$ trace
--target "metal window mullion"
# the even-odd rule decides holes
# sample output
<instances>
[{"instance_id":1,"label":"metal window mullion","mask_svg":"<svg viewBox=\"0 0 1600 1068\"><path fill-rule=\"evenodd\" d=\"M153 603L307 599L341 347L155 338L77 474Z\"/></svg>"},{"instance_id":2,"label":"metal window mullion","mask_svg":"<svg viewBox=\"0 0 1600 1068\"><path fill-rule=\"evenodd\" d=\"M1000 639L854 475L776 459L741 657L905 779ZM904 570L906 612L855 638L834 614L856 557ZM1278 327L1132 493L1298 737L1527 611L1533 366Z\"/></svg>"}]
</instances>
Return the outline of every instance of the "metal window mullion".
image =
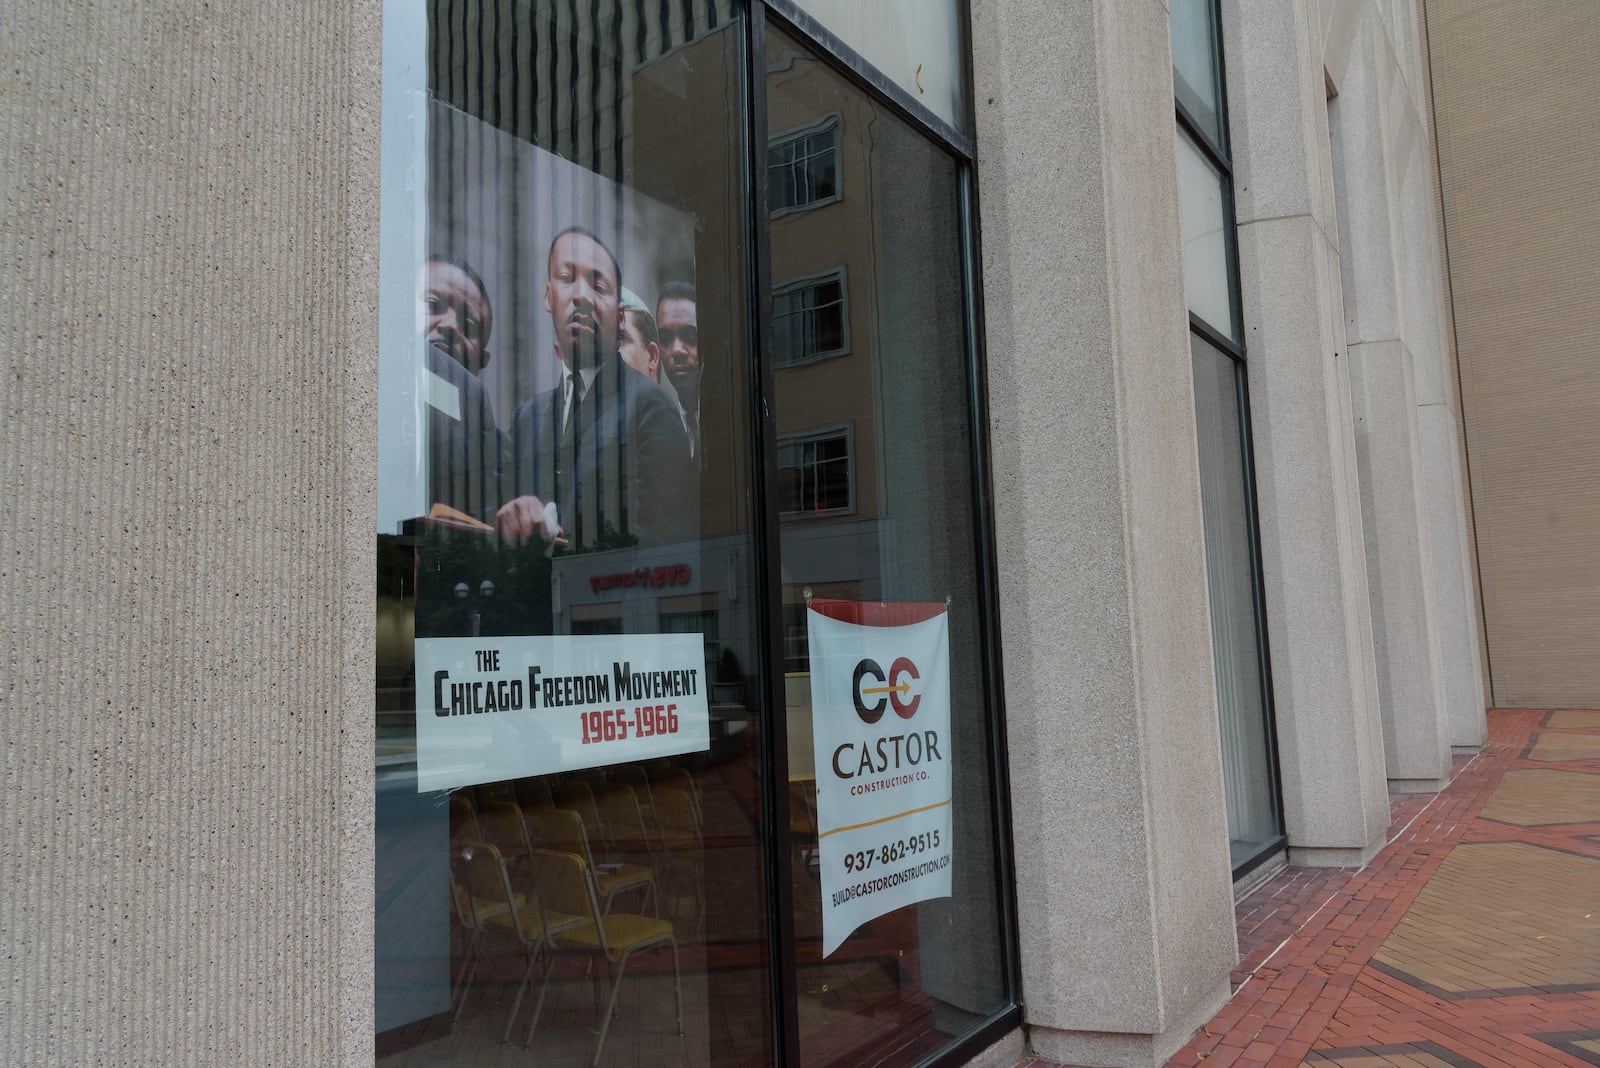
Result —
<instances>
[{"instance_id":1,"label":"metal window mullion","mask_svg":"<svg viewBox=\"0 0 1600 1068\"><path fill-rule=\"evenodd\" d=\"M770 1046L777 1065L799 1065L798 976L793 903L792 834L788 818L788 759L785 681L785 625L782 596L779 482L774 370L771 345L772 305L769 190L767 181L768 141L765 56L766 8L759 0L750 0L745 19L742 168L745 188L749 191L745 223L747 332L753 360L748 381L753 483L751 500L761 640L762 677L766 682L765 713L760 715L760 793L764 839L763 872L766 883L769 976Z\"/></svg>"},{"instance_id":2,"label":"metal window mullion","mask_svg":"<svg viewBox=\"0 0 1600 1068\"><path fill-rule=\"evenodd\" d=\"M1241 343L1223 333L1207 320L1191 310L1189 314L1190 328L1204 340L1237 362L1244 362L1246 358L1244 347Z\"/></svg>"},{"instance_id":3,"label":"metal window mullion","mask_svg":"<svg viewBox=\"0 0 1600 1068\"><path fill-rule=\"evenodd\" d=\"M751 5L764 8L764 14L785 32L816 49L816 58L845 75L850 82L917 129L952 156L964 160L974 159L975 151L972 139L912 97L909 92L880 73L857 52L791 0L759 0Z\"/></svg>"},{"instance_id":4,"label":"metal window mullion","mask_svg":"<svg viewBox=\"0 0 1600 1068\"><path fill-rule=\"evenodd\" d=\"M1182 103L1174 97L1175 111L1180 128L1189 135L1203 155L1220 172L1231 181L1232 171L1231 159L1224 148L1215 142L1201 124L1192 117Z\"/></svg>"},{"instance_id":5,"label":"metal window mullion","mask_svg":"<svg viewBox=\"0 0 1600 1068\"><path fill-rule=\"evenodd\" d=\"M1281 841L1286 831L1283 811L1280 761L1277 755L1277 739L1274 691L1265 597L1258 501L1253 448L1253 432L1248 389L1248 366L1242 357L1235 360L1235 386L1239 418L1246 508L1248 549L1251 563L1252 595L1258 654L1257 668L1262 698L1262 713L1272 789L1270 793L1276 830ZM1247 862L1236 869L1235 878L1245 873L1270 850L1270 845L1252 861Z\"/></svg>"},{"instance_id":6,"label":"metal window mullion","mask_svg":"<svg viewBox=\"0 0 1600 1068\"><path fill-rule=\"evenodd\" d=\"M976 611L982 651L981 674L987 714L990 834L993 851L995 904L1002 960L1003 999L1011 1004L1001 1011L1001 1019L1020 1019L1021 966L1018 945L1016 890L1001 644L998 574L988 430L990 423L987 366L983 344L984 316L979 265L981 261L977 181L974 165L969 161L958 168L958 202L966 366L968 386L969 473L972 489L972 523L977 556Z\"/></svg>"}]
</instances>

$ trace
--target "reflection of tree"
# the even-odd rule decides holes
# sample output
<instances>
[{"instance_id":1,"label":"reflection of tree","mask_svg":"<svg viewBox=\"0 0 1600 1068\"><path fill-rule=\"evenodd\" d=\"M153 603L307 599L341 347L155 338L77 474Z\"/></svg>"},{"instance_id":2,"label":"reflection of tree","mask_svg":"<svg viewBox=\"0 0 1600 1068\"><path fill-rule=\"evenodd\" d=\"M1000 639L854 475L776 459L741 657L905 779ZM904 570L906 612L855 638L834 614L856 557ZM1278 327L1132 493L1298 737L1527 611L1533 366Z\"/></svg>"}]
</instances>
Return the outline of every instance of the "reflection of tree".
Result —
<instances>
[{"instance_id":1,"label":"reflection of tree","mask_svg":"<svg viewBox=\"0 0 1600 1068\"><path fill-rule=\"evenodd\" d=\"M482 635L545 634L551 633L551 563L536 541L513 547L490 532L462 529L442 524L418 524L416 543L417 591L416 633L418 637L469 636L475 632Z\"/></svg>"},{"instance_id":2,"label":"reflection of tree","mask_svg":"<svg viewBox=\"0 0 1600 1068\"><path fill-rule=\"evenodd\" d=\"M405 544L385 545L380 537L380 584L409 582L414 561L417 587L416 637L552 634L552 556L561 557L637 546L638 538L605 522L597 536L580 551L562 548L547 556L546 547L535 539L515 547L490 532L419 520L416 524L414 557Z\"/></svg>"}]
</instances>

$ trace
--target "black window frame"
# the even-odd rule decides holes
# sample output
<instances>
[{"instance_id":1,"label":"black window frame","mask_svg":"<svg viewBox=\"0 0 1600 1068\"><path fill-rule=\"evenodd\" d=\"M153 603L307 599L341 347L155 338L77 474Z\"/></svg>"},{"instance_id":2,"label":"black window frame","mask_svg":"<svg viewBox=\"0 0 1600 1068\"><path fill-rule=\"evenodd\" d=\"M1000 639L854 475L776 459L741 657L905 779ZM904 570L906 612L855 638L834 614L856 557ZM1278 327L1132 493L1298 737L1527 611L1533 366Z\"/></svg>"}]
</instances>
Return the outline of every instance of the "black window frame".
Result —
<instances>
[{"instance_id":1,"label":"black window frame","mask_svg":"<svg viewBox=\"0 0 1600 1068\"><path fill-rule=\"evenodd\" d=\"M800 1065L796 947L791 886L796 853L790 830L787 793L788 743L784 727L786 639L780 559L780 527L789 517L780 514L775 374L796 364L777 364L774 355L770 230L787 214L824 207L845 196L845 174L838 172L834 198L771 210L764 51L768 26L797 40L871 102L918 133L957 164L959 232L968 435L966 460L973 494L971 535L978 564L974 613L981 642L979 669L986 708L986 764L996 932L1000 945L1002 996L997 1009L919 1064L924 1068L964 1063L1022 1025L1022 1015L1009 783L1007 766L992 480L988 439L989 399L985 352L975 148L972 138L884 75L791 0L734 0L731 10L742 19L742 99L737 105L741 140L737 178L747 193L740 218L745 238L744 275L733 288L744 292L751 365L748 381L749 447L753 462L751 543L758 584L759 676L769 686L763 701L770 713L759 734L760 818L765 830L761 873L767 887L766 956L771 996L769 1047L775 1064ZM521 137L497 101L459 65L444 64L448 96L482 104L482 121ZM515 53L515 28L491 13L458 30L487 54L506 33ZM598 109L587 123L588 138L613 162L623 159L622 126L617 123L605 140ZM970 57L971 22L966 0L957 0L963 53ZM963 81L963 115L974 115L970 71ZM544 98L551 128L556 127L557 95ZM707 3L702 24L717 25L716 5ZM532 52L526 57L535 93L543 74L532 67ZM575 70L579 40L564 41ZM592 89L600 75L597 63L588 69ZM611 42L611 54L624 55L620 37ZM852 469L851 492L853 508L857 485ZM686 33L695 33L693 9ZM546 146L558 154L567 145Z\"/></svg>"}]
</instances>

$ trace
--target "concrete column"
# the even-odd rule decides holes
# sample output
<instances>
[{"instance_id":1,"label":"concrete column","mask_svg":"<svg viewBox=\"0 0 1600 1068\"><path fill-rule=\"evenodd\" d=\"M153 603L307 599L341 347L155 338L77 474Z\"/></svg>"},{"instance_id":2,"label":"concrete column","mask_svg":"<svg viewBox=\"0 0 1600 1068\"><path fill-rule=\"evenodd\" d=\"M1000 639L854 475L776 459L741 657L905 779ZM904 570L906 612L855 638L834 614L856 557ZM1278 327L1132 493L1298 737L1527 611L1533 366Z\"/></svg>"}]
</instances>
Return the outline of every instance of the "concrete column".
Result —
<instances>
[{"instance_id":1,"label":"concrete column","mask_svg":"<svg viewBox=\"0 0 1600 1068\"><path fill-rule=\"evenodd\" d=\"M1344 74L1329 109L1352 392L1387 771L1391 790L1433 790L1447 783L1450 764L1449 730L1442 693L1440 649L1436 624L1434 565L1425 494L1414 351L1402 331L1406 263L1400 194L1406 169L1423 165L1428 149L1386 26L1375 7L1363 4Z\"/></svg>"},{"instance_id":2,"label":"concrete column","mask_svg":"<svg viewBox=\"0 0 1600 1068\"><path fill-rule=\"evenodd\" d=\"M1311 0L1224 0L1222 8L1261 546L1281 777L1291 862L1312 865L1363 865L1385 842L1388 802L1350 392L1343 332L1339 249L1333 203L1320 31Z\"/></svg>"},{"instance_id":3,"label":"concrete column","mask_svg":"<svg viewBox=\"0 0 1600 1068\"><path fill-rule=\"evenodd\" d=\"M373 1060L373 884L374 472L381 4L368 0L315 12L279 0L200 7L172 0L109 0L87 5L7 4L0 8L7 88L0 95L0 255L8 314L0 318L0 362L7 385L0 669L12 713L0 779L7 830L0 838L0 936L8 971L0 992L0 1064L362 1064Z\"/></svg>"},{"instance_id":4,"label":"concrete column","mask_svg":"<svg viewBox=\"0 0 1600 1068\"><path fill-rule=\"evenodd\" d=\"M1405 334L1416 352L1417 405L1429 535L1431 546L1443 699L1452 749L1474 752L1485 743L1487 732L1481 631L1461 443L1464 435L1455 369L1454 332L1446 282L1449 270L1443 254L1442 219L1432 111L1426 34L1419 25L1413 35L1419 43L1418 78L1407 82L1423 128L1423 144L1403 177L1403 231L1407 249Z\"/></svg>"},{"instance_id":5,"label":"concrete column","mask_svg":"<svg viewBox=\"0 0 1600 1068\"><path fill-rule=\"evenodd\" d=\"M1024 1001L1033 1049L1058 1061L1102 1065L1158 1065L1225 1001L1236 952L1210 628L1177 190L1171 66L1166 7L1158 0L975 0L972 9L993 461Z\"/></svg>"}]
</instances>

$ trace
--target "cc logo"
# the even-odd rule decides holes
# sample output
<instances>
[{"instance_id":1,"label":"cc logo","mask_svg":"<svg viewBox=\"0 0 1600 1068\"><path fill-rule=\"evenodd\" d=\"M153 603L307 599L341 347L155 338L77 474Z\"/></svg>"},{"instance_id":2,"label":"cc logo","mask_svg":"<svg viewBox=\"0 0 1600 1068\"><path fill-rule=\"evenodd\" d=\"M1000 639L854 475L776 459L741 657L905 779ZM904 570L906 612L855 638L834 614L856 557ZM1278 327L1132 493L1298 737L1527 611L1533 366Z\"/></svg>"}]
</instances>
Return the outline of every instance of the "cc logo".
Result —
<instances>
[{"instance_id":1,"label":"cc logo","mask_svg":"<svg viewBox=\"0 0 1600 1068\"><path fill-rule=\"evenodd\" d=\"M895 712L900 718L909 720L917 711L921 698L920 694L906 698L912 688L910 680L920 680L920 675L916 666L909 658L899 657L892 663L887 675L876 661L865 658L857 664L853 675L852 695L857 715L867 724L874 724L881 719L886 704L892 704ZM869 704L867 698L876 696L876 700ZM870 681L877 685L862 685Z\"/></svg>"}]
</instances>

